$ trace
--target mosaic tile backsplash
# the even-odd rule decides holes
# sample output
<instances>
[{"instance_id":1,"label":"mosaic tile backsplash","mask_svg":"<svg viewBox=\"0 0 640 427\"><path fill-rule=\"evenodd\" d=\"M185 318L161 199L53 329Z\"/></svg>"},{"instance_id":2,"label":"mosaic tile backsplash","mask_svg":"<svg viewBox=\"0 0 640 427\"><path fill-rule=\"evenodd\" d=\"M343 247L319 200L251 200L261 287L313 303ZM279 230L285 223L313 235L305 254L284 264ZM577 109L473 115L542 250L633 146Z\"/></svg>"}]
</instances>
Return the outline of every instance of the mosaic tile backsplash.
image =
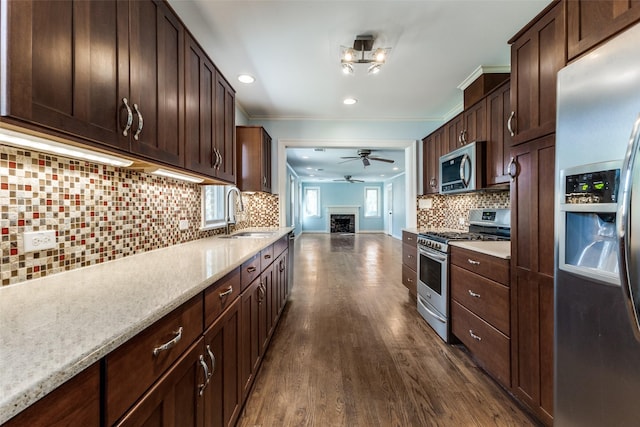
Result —
<instances>
[{"instance_id":1,"label":"mosaic tile backsplash","mask_svg":"<svg viewBox=\"0 0 640 427\"><path fill-rule=\"evenodd\" d=\"M201 231L201 188L197 185L129 170L94 164L0 145L0 276L3 286L64 271L99 263L222 233L223 229ZM247 214L236 228L278 225L278 196L260 193L253 194L243 193ZM57 230L57 244L56 249L24 253L22 236L25 231ZM179 220L189 220L189 229L180 231Z\"/></svg>"},{"instance_id":2,"label":"mosaic tile backsplash","mask_svg":"<svg viewBox=\"0 0 640 427\"><path fill-rule=\"evenodd\" d=\"M482 192L458 195L447 195L419 196L417 200L430 198L433 206L429 209L420 209L418 206L417 215L417 224L419 228L425 227L444 228L454 229L464 231L468 231L468 210L475 208L510 208L510 202L509 191L489 192ZM459 218L465 218L465 225L459 224Z\"/></svg>"}]
</instances>

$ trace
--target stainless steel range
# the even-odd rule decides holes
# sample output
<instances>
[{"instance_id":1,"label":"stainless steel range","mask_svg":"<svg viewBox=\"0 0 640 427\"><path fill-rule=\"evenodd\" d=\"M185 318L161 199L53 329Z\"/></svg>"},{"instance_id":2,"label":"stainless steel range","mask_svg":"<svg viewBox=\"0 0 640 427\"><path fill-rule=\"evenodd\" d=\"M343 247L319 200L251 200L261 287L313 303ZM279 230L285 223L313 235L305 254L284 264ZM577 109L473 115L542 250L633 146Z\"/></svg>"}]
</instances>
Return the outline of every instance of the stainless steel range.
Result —
<instances>
[{"instance_id":1,"label":"stainless steel range","mask_svg":"<svg viewBox=\"0 0 640 427\"><path fill-rule=\"evenodd\" d=\"M418 254L418 269L417 302L418 312L445 342L449 342L449 324L448 320L449 304L449 273L449 242L456 240L510 240L510 209L472 209L469 213L469 232L465 232L445 230L437 230L419 233L417 242Z\"/></svg>"}]
</instances>

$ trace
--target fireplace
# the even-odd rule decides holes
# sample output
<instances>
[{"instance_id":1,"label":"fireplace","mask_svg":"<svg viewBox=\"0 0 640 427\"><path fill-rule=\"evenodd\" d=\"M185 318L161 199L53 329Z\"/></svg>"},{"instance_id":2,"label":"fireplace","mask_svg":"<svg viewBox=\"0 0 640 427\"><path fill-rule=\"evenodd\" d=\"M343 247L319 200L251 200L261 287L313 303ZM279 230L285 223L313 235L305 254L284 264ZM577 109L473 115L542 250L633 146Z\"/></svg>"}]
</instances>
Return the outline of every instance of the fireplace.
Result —
<instances>
[{"instance_id":1,"label":"fireplace","mask_svg":"<svg viewBox=\"0 0 640 427\"><path fill-rule=\"evenodd\" d=\"M330 233L355 233L355 215L351 214L330 214Z\"/></svg>"},{"instance_id":2,"label":"fireplace","mask_svg":"<svg viewBox=\"0 0 640 427\"><path fill-rule=\"evenodd\" d=\"M326 231L332 233L359 233L359 221L360 213L359 215L360 206L348 206L343 205L339 206L326 206Z\"/></svg>"}]
</instances>

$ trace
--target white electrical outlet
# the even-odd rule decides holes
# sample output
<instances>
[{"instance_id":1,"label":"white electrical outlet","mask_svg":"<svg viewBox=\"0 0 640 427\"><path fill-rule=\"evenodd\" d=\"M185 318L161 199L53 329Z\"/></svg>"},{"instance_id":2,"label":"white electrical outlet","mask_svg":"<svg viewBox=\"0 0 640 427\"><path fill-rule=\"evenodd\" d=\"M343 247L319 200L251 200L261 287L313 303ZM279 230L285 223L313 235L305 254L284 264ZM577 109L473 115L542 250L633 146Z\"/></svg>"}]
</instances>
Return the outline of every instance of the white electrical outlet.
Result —
<instances>
[{"instance_id":1,"label":"white electrical outlet","mask_svg":"<svg viewBox=\"0 0 640 427\"><path fill-rule=\"evenodd\" d=\"M24 252L30 252L44 250L48 249L55 248L57 243L56 234L56 230L47 230L49 231L26 232L23 234L24 244Z\"/></svg>"},{"instance_id":2,"label":"white electrical outlet","mask_svg":"<svg viewBox=\"0 0 640 427\"><path fill-rule=\"evenodd\" d=\"M461 225L465 225L465 218L463 217L459 217L459 224Z\"/></svg>"},{"instance_id":3,"label":"white electrical outlet","mask_svg":"<svg viewBox=\"0 0 640 427\"><path fill-rule=\"evenodd\" d=\"M420 199L418 200L418 204L420 209L432 209L432 199L430 198L426 198L428 199Z\"/></svg>"},{"instance_id":4,"label":"white electrical outlet","mask_svg":"<svg viewBox=\"0 0 640 427\"><path fill-rule=\"evenodd\" d=\"M180 220L179 223L179 230L186 230L189 228L189 224L188 220Z\"/></svg>"}]
</instances>

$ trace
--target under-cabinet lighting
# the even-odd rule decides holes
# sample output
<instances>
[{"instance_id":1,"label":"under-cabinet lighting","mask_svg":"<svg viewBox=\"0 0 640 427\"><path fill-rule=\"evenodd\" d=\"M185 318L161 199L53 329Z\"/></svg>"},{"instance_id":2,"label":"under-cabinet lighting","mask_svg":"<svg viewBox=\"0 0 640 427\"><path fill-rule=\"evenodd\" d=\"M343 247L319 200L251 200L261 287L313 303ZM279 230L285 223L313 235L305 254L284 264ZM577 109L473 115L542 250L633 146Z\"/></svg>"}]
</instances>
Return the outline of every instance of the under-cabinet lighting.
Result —
<instances>
[{"instance_id":1,"label":"under-cabinet lighting","mask_svg":"<svg viewBox=\"0 0 640 427\"><path fill-rule=\"evenodd\" d=\"M180 173L160 168L154 168L150 169L146 169L145 172L155 175L171 178L184 181L195 183L203 183L204 179L185 174Z\"/></svg>"},{"instance_id":2,"label":"under-cabinet lighting","mask_svg":"<svg viewBox=\"0 0 640 427\"><path fill-rule=\"evenodd\" d=\"M133 164L133 161L127 159L93 150L73 146L36 136L13 131L8 129L0 128L0 143L6 144L11 146L30 149L51 154L55 154L76 159L80 159L103 164L119 167L127 167Z\"/></svg>"}]
</instances>

